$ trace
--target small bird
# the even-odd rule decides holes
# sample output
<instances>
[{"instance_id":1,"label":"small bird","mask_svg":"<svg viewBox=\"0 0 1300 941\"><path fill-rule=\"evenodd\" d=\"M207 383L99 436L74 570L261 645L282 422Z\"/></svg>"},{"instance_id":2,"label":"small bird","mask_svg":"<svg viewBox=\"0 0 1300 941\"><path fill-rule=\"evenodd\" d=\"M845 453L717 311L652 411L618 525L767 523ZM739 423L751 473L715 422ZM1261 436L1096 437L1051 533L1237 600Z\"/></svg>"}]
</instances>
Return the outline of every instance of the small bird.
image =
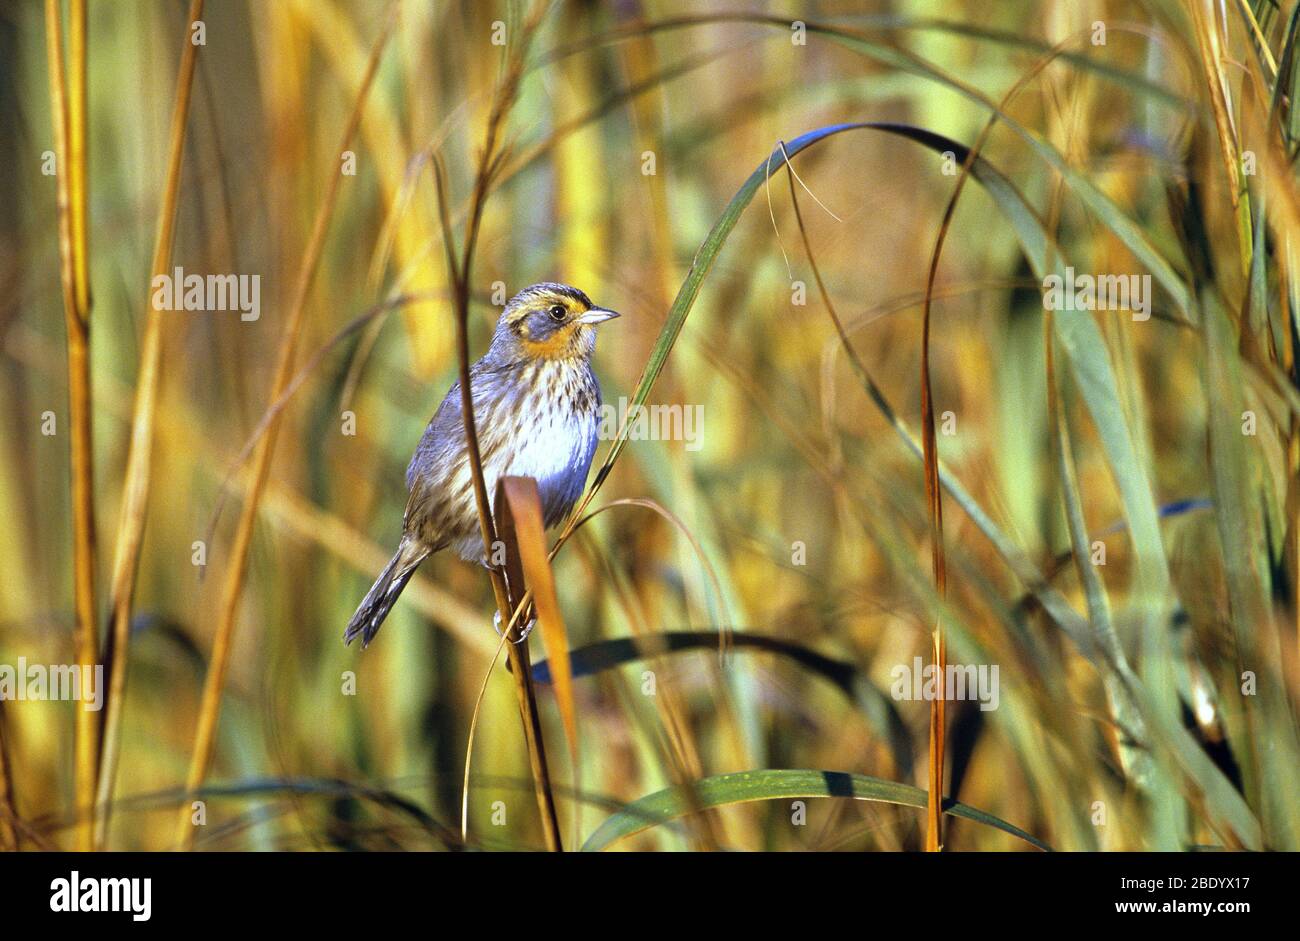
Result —
<instances>
[{"instance_id":1,"label":"small bird","mask_svg":"<svg viewBox=\"0 0 1300 941\"><path fill-rule=\"evenodd\" d=\"M555 526L569 513L583 490L597 444L601 396L591 364L595 343L594 326L620 315L593 304L585 293L567 285L547 281L525 288L509 301L497 324L488 352L470 368L470 385L483 472L490 500L495 498L497 480L503 476L529 476L538 482L545 526ZM454 383L430 421L412 457L406 475L409 497L396 553L365 596L345 630L345 644L360 636L367 647L420 563L428 556L450 546L464 559L485 564L464 428L460 382Z\"/></svg>"}]
</instances>

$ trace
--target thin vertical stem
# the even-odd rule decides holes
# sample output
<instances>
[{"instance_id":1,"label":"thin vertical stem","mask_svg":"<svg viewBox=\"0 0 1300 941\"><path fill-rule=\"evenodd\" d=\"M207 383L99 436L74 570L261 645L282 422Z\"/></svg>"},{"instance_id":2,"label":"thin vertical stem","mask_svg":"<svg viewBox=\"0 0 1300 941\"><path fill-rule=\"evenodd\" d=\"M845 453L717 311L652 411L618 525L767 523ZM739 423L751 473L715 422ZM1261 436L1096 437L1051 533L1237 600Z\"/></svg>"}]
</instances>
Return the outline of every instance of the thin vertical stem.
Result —
<instances>
[{"instance_id":1,"label":"thin vertical stem","mask_svg":"<svg viewBox=\"0 0 1300 941\"><path fill-rule=\"evenodd\" d=\"M932 637L932 656L937 682L936 696L930 701L928 747L929 767L927 804L926 851L939 852L943 844L943 788L946 745L946 644L941 616L937 616ZM922 435L926 480L925 485L931 525L932 566L937 594L942 600L946 593L946 559L943 542L942 493L939 483L937 447L929 363L930 301L933 279L926 292L921 353ZM937 251L933 260L937 264Z\"/></svg>"},{"instance_id":2,"label":"thin vertical stem","mask_svg":"<svg viewBox=\"0 0 1300 941\"><path fill-rule=\"evenodd\" d=\"M99 656L95 604L95 541L89 335L88 245L86 219L86 10L84 0L72 0L70 24L70 60L65 68L58 0L47 0L45 9L48 65L57 160L57 206L62 285L67 335L71 477L73 523L74 643L77 663L83 674L94 669ZM74 790L76 809L76 847L84 852L93 848L98 720L93 712L80 708L75 711Z\"/></svg>"},{"instance_id":3,"label":"thin vertical stem","mask_svg":"<svg viewBox=\"0 0 1300 941\"><path fill-rule=\"evenodd\" d=\"M528 41L546 9L546 3L538 3L523 30L523 39L510 62L492 103L470 205L462 256L458 264L452 237L447 194L440 161L435 159L435 176L448 269L453 288L460 393L469 464L485 557L490 559L499 536L486 487L473 408L468 341L468 325L472 261L485 206L494 179L502 165L504 154L500 148L500 132L518 92ZM509 645L509 663L514 676L527 748L548 849L560 852L562 844L527 651L522 643ZM508 631L516 608L510 593L513 586L522 586L522 573L508 584L502 572L489 566L490 578L502 626Z\"/></svg>"}]
</instances>

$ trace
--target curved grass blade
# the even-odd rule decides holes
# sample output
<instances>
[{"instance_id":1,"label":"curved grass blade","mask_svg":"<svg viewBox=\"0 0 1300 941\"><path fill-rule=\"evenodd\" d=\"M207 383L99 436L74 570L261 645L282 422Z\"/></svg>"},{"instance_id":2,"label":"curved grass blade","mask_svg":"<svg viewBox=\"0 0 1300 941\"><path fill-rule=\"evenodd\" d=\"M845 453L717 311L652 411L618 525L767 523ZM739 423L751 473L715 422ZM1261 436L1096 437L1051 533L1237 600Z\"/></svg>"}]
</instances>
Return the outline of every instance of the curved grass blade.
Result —
<instances>
[{"instance_id":1,"label":"curved grass blade","mask_svg":"<svg viewBox=\"0 0 1300 941\"><path fill-rule=\"evenodd\" d=\"M739 217L768 176L768 168L794 156L819 141L848 130L875 129L911 139L939 153L951 151L964 163L970 150L948 138L920 128L888 122L859 122L825 126L784 143L759 165L732 198L697 251L690 272L680 288L632 398L632 406L642 406L667 359L711 267ZM1085 655L1091 656L1085 622L1058 591L1051 587L1015 543L1008 538L949 471L939 466L942 485L996 547L1008 565ZM970 172L994 198L1016 232L1019 241L1036 271L1043 271L1048 258L1046 233L1032 208L1010 182L988 162L977 156ZM597 473L551 550L552 559L578 526L587 507L605 481L626 442L630 427L623 425ZM864 369L845 339L845 344L870 396L918 457L923 452L920 443L911 435Z\"/></svg>"},{"instance_id":2,"label":"curved grass blade","mask_svg":"<svg viewBox=\"0 0 1300 941\"><path fill-rule=\"evenodd\" d=\"M848 130L874 129L911 139L939 153L953 151L959 161L966 162L969 149L941 135L912 126L887 122L860 122L824 126L785 143L758 166L733 197L697 251L693 264L677 295L632 398L632 405L643 405L684 324L708 272L739 217L767 177L769 165L794 156L819 141ZM1033 592L1048 613L1086 655L1091 655L1085 622L1058 591L1051 587L1019 548L995 524L958 480L941 465L941 483L995 546L1019 579ZM1048 263L1048 240L1042 224L1026 200L1005 177L982 158L976 157L970 171L991 195L1010 222L1035 271L1041 272ZM553 556L574 531L586 508L610 472L625 443L630 429L624 424L588 490L551 550ZM910 434L848 346L850 354L871 397L919 457L922 445Z\"/></svg>"},{"instance_id":3,"label":"curved grass blade","mask_svg":"<svg viewBox=\"0 0 1300 941\"><path fill-rule=\"evenodd\" d=\"M702 807L710 808L771 799L843 798L872 801L925 809L927 792L913 786L845 772L799 769L765 769L712 776L692 784L695 799ZM626 837L679 818L691 808L681 788L667 788L634 802L610 817L591 835L582 847L583 851L599 851ZM1021 829L981 810L953 801L947 801L943 811L949 815L973 821L1012 835L1041 850L1050 851L1049 846Z\"/></svg>"},{"instance_id":4,"label":"curved grass blade","mask_svg":"<svg viewBox=\"0 0 1300 941\"><path fill-rule=\"evenodd\" d=\"M774 637L731 629L729 647L731 651L769 653L785 657L831 683L858 706L878 733L889 742L892 757L901 777L910 777L913 764L909 732L892 700L852 664L831 658L803 646ZM675 631L640 637L627 637L602 640L569 652L570 673L573 678L591 676L650 657L679 652L716 650L718 634L710 631ZM534 664L533 673L536 682L549 684L552 680L550 660Z\"/></svg>"},{"instance_id":5,"label":"curved grass blade","mask_svg":"<svg viewBox=\"0 0 1300 941\"><path fill-rule=\"evenodd\" d=\"M759 165L731 199L697 251L689 271L669 311L668 316L630 400L628 414L634 414L643 405L662 370L708 273L740 216L766 178L768 166L779 161L781 154L779 148ZM602 485L627 442L630 428L625 421L590 487L560 536L560 543L566 539L592 498ZM785 152L791 157L815 143L843 131L865 127L864 123L845 123L826 126L809 132L784 145Z\"/></svg>"},{"instance_id":6,"label":"curved grass blade","mask_svg":"<svg viewBox=\"0 0 1300 941\"><path fill-rule=\"evenodd\" d=\"M1206 351L1203 380L1207 403L1207 436L1217 529L1221 548L1237 656L1244 669L1264 674L1258 695L1242 697L1255 768L1246 774L1247 788L1259 809L1269 847L1275 849L1294 849L1300 845L1300 826L1286 782L1300 763L1300 752L1284 686L1277 678L1283 658L1270 606L1271 586L1263 549L1268 543L1260 492L1264 487L1253 437L1243 434L1241 425L1247 404L1242 394L1243 377L1237 353L1237 338L1226 310L1216 295L1207 289L1203 296Z\"/></svg>"},{"instance_id":7,"label":"curved grass blade","mask_svg":"<svg viewBox=\"0 0 1300 941\"><path fill-rule=\"evenodd\" d=\"M1055 347L1057 342L1052 329L1053 314L1048 310L1044 327L1045 355L1047 371L1048 411L1054 426L1055 455L1072 550L1066 557L1073 562L1083 588L1093 636L1109 664L1126 663L1125 654L1115 633L1105 586L1091 559L1075 456L1077 433L1063 395L1063 380L1055 366ZM1150 754L1144 746L1145 731L1126 689L1114 670L1106 670L1102 677L1119 741L1119 755L1121 766L1140 788L1148 789L1150 782Z\"/></svg>"}]
</instances>

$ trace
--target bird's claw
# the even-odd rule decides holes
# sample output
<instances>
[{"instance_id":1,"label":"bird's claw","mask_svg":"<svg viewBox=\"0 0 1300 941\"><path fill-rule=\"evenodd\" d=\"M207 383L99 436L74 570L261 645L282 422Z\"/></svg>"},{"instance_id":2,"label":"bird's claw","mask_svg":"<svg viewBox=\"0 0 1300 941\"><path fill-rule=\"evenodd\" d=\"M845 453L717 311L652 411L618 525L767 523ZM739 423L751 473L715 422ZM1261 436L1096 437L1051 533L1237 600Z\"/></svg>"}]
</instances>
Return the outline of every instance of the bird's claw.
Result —
<instances>
[{"instance_id":1,"label":"bird's claw","mask_svg":"<svg viewBox=\"0 0 1300 941\"><path fill-rule=\"evenodd\" d=\"M525 641L536 625L537 621L536 616L529 619L519 634L518 638L511 642L518 644ZM493 613L493 623L494 629L498 636L502 635L501 624L501 614L499 610Z\"/></svg>"}]
</instances>

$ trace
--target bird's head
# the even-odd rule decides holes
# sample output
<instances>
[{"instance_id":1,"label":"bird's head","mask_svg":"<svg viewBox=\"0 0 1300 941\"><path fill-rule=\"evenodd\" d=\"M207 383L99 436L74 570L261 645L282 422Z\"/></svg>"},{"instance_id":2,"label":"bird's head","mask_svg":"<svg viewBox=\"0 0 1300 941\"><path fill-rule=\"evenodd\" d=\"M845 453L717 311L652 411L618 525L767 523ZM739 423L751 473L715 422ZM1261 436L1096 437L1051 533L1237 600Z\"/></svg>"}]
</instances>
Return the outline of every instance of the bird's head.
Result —
<instances>
[{"instance_id":1,"label":"bird's head","mask_svg":"<svg viewBox=\"0 0 1300 941\"><path fill-rule=\"evenodd\" d=\"M526 360L556 360L590 358L595 343L594 326L619 316L617 312L596 306L581 290L559 283L543 282L524 289L509 301L497 325L493 346L498 354Z\"/></svg>"}]
</instances>

